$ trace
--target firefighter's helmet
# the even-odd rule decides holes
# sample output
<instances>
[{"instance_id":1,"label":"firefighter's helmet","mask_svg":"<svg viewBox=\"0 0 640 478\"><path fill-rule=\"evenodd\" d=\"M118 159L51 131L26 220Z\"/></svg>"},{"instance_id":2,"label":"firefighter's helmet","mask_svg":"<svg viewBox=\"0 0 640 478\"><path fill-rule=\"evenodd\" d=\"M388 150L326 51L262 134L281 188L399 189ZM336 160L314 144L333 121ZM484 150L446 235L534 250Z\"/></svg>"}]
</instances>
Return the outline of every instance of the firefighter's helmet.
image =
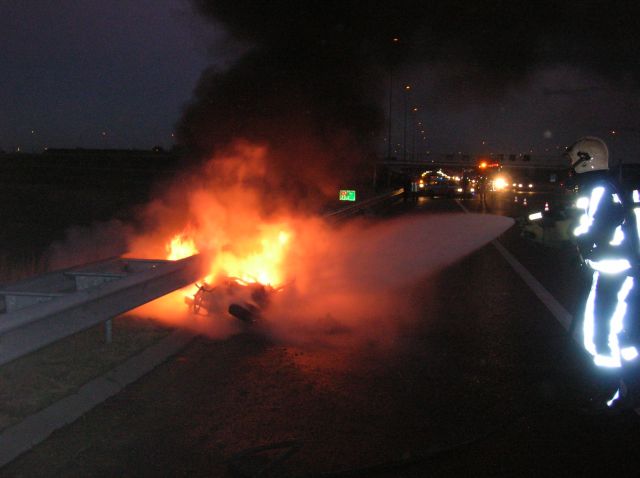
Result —
<instances>
[{"instance_id":1,"label":"firefighter's helmet","mask_svg":"<svg viewBox=\"0 0 640 478\"><path fill-rule=\"evenodd\" d=\"M568 148L565 154L570 159L571 169L577 174L588 172L608 169L609 155L607 146L600 138L594 137L583 137Z\"/></svg>"}]
</instances>

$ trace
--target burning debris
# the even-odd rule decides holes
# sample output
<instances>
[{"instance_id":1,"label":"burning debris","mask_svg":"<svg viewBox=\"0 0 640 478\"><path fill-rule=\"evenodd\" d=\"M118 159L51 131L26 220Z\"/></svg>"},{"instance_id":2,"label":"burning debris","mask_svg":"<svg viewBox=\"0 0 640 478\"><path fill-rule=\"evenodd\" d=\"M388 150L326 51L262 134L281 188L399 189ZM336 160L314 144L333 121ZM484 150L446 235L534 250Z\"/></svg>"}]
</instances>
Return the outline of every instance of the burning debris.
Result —
<instances>
[{"instance_id":1,"label":"burning debris","mask_svg":"<svg viewBox=\"0 0 640 478\"><path fill-rule=\"evenodd\" d=\"M268 306L273 295L281 290L284 276L283 260L290 247L291 232L286 224L278 222L269 225L263 221L255 227L251 227L247 230L232 228L236 236L221 244L221 239L227 235L226 229L218 225L214 228L189 225L166 242L165 249L167 259L176 260L196 254L203 254L208 264L202 275L202 280L183 293L185 302L192 313L212 317L234 317L246 323L252 323L261 318ZM206 203L213 209L219 209L209 198ZM239 217L243 206L233 206ZM203 223L205 219L193 218L194 223ZM208 222L220 218L212 216L206 216ZM204 201L204 196L199 195L199 201ZM244 209L241 213L246 216Z\"/></svg>"},{"instance_id":2,"label":"burning debris","mask_svg":"<svg viewBox=\"0 0 640 478\"><path fill-rule=\"evenodd\" d=\"M185 302L194 314L200 314L203 309L206 314L220 317L227 313L232 316L246 323L252 323L261 318L262 314L269 306L272 295L278 292L283 288L275 288L269 285L264 285L257 282L247 282L237 278L224 278L217 286L210 286L206 283L196 285L197 290L193 296L185 296Z\"/></svg>"}]
</instances>

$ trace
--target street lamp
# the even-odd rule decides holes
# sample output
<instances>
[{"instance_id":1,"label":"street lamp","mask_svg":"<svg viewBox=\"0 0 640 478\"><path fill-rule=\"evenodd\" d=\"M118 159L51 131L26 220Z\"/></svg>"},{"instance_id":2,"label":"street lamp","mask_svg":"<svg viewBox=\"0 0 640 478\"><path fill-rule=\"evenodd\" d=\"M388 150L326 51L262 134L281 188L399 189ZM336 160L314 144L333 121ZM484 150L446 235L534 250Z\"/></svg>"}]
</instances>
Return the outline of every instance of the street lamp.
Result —
<instances>
[{"instance_id":1,"label":"street lamp","mask_svg":"<svg viewBox=\"0 0 640 478\"><path fill-rule=\"evenodd\" d=\"M404 105L404 117L403 140L403 160L406 161L407 157L406 139L407 133L407 125L408 103L408 99L411 88L411 85L405 85L404 90L405 90Z\"/></svg>"},{"instance_id":2,"label":"street lamp","mask_svg":"<svg viewBox=\"0 0 640 478\"><path fill-rule=\"evenodd\" d=\"M391 157L392 131L392 118L393 86L393 70L394 62L395 58L391 57L389 63L389 99L388 122L388 134L387 141L388 139L387 149L387 158L390 159ZM397 45L400 43L400 39L397 37L392 37L392 45ZM398 46L394 46L391 51L395 54L395 49Z\"/></svg>"},{"instance_id":3,"label":"street lamp","mask_svg":"<svg viewBox=\"0 0 640 478\"><path fill-rule=\"evenodd\" d=\"M418 111L418 107L414 107L410 110L413 114L412 121L412 150L411 157L413 161L417 160L416 147L416 134L417 128L416 115Z\"/></svg>"}]
</instances>

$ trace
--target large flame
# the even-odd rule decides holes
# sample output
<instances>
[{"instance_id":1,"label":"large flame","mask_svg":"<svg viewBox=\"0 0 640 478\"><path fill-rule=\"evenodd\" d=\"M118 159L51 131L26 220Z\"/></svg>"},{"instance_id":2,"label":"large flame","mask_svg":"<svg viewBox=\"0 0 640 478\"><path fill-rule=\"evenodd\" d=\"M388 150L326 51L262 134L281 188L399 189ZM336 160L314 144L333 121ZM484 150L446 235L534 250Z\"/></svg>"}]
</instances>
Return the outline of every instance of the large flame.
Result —
<instances>
[{"instance_id":1,"label":"large flame","mask_svg":"<svg viewBox=\"0 0 640 478\"><path fill-rule=\"evenodd\" d=\"M192 237L184 233L179 233L172 238L165 248L167 251L167 259L174 261L192 256L198 253L195 243Z\"/></svg>"},{"instance_id":2,"label":"large flame","mask_svg":"<svg viewBox=\"0 0 640 478\"><path fill-rule=\"evenodd\" d=\"M203 281L209 284L215 284L224 279L230 277L238 279L245 283L257 283L274 287L280 286L286 280L283 268L292 232L282 224L266 224L259 226L257 236L246 238L236 247L225 248L215 253ZM168 260L178 260L199 253L194 237L185 232L181 232L172 237L166 246Z\"/></svg>"},{"instance_id":3,"label":"large flame","mask_svg":"<svg viewBox=\"0 0 640 478\"><path fill-rule=\"evenodd\" d=\"M283 269L290 238L292 233L281 224L264 224L259 227L254 237L245 238L241 247L222 250L213 259L208 277L210 281L214 282L221 277L237 277L246 282L257 282L265 285L278 286L282 284L285 279L285 273Z\"/></svg>"},{"instance_id":4,"label":"large flame","mask_svg":"<svg viewBox=\"0 0 640 478\"><path fill-rule=\"evenodd\" d=\"M264 180L267 156L266 148L239 142L228 154L215 158L198 176L182 183L162 201L157 201L149 206L147 213L158 229L134 239L129 255L139 257L165 257L170 260L177 260L197 254L201 255L207 267L198 283L209 288L224 284L231 280L240 285L260 284L274 290L280 288L291 279L287 271L298 220L279 205L277 196L265 196L265 190L270 187ZM193 298L199 288L194 285L174 294L174 300L165 302L165 308L178 312L185 309L184 296Z\"/></svg>"}]
</instances>

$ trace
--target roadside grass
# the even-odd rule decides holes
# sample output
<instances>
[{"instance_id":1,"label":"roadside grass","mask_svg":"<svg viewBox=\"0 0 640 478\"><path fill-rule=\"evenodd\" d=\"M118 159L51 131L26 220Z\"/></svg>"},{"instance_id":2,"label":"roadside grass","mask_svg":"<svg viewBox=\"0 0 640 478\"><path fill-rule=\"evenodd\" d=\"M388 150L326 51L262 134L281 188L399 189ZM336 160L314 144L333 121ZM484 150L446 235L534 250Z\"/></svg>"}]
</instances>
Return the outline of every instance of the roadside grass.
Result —
<instances>
[{"instance_id":1,"label":"roadside grass","mask_svg":"<svg viewBox=\"0 0 640 478\"><path fill-rule=\"evenodd\" d=\"M0 367L0 432L38 411L75 392L83 385L94 378L100 376L170 334L173 330L153 320L123 315L112 320L112 343L106 343L104 324L97 325L11 362Z\"/></svg>"},{"instance_id":2,"label":"roadside grass","mask_svg":"<svg viewBox=\"0 0 640 478\"><path fill-rule=\"evenodd\" d=\"M49 151L45 154L0 155L0 219L4 227L0 230L0 286L50 271L52 266L51 245L61 243L68 248L70 260L75 260L74 264L86 262L85 256L106 239L99 234L105 231L92 226L116 219L134 220L136 208L149 201L156 181L173 176L180 157L153 155L150 161L148 155L114 151L77 151L65 152ZM170 334L174 330L153 320L123 315L113 319L112 343L105 344L104 324L95 326L0 367L0 431L76 391L87 382L105 373ZM66 242L69 231L79 227L87 228L82 243Z\"/></svg>"}]
</instances>

